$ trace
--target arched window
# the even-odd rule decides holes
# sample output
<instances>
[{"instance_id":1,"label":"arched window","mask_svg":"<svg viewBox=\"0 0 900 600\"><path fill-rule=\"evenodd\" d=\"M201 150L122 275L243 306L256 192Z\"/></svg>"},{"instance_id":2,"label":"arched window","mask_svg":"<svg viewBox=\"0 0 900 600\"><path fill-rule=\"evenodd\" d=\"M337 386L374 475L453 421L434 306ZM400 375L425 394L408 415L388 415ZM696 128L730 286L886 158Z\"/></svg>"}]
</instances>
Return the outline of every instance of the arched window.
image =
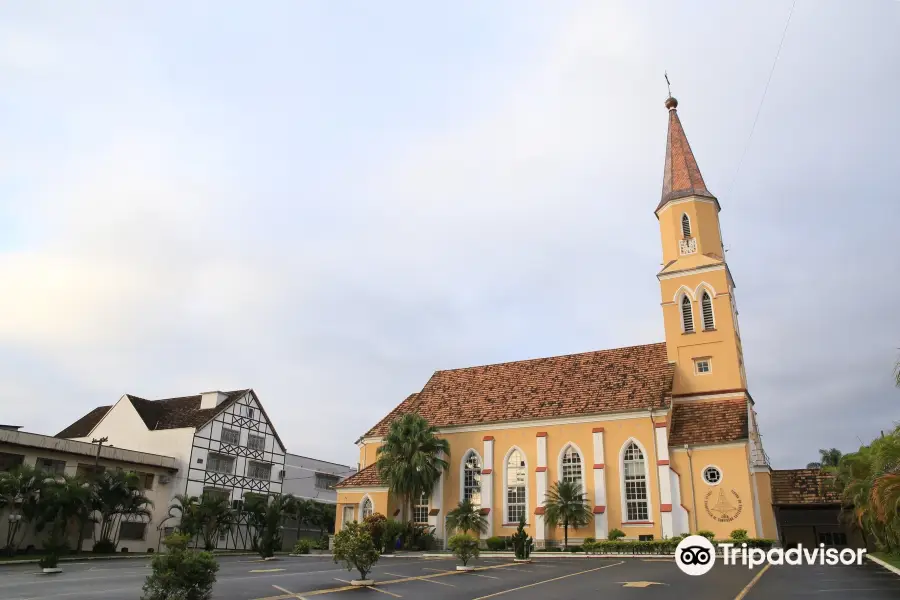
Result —
<instances>
[{"instance_id":1,"label":"arched window","mask_svg":"<svg viewBox=\"0 0 900 600\"><path fill-rule=\"evenodd\" d=\"M467 455L463 464L462 497L463 500L469 499L473 505L480 507L481 503L481 473L482 467L480 458L474 451L470 451Z\"/></svg>"},{"instance_id":2,"label":"arched window","mask_svg":"<svg viewBox=\"0 0 900 600\"><path fill-rule=\"evenodd\" d=\"M686 239L691 237L691 226L690 219L687 214L683 214L681 222L683 237Z\"/></svg>"},{"instance_id":3,"label":"arched window","mask_svg":"<svg viewBox=\"0 0 900 600\"><path fill-rule=\"evenodd\" d=\"M368 516L373 514L374 510L372 500L367 496L363 501L361 508L361 521L365 519Z\"/></svg>"},{"instance_id":4,"label":"arched window","mask_svg":"<svg viewBox=\"0 0 900 600\"><path fill-rule=\"evenodd\" d=\"M681 311L683 330L686 333L690 333L694 332L694 327L692 310L691 299L686 295L682 297L681 304Z\"/></svg>"},{"instance_id":5,"label":"arched window","mask_svg":"<svg viewBox=\"0 0 900 600\"><path fill-rule=\"evenodd\" d=\"M582 459L580 454L574 447L570 445L565 450L562 456L561 465L561 481L574 482L583 484L582 465Z\"/></svg>"},{"instance_id":6,"label":"arched window","mask_svg":"<svg viewBox=\"0 0 900 600\"><path fill-rule=\"evenodd\" d=\"M413 516L414 518L414 522L419 524L428 523L429 509L429 503L427 495L423 492L420 497L414 508Z\"/></svg>"},{"instance_id":7,"label":"arched window","mask_svg":"<svg viewBox=\"0 0 900 600\"><path fill-rule=\"evenodd\" d=\"M623 456L623 473L626 521L649 521L649 508L647 486L647 474L644 456L640 448L634 441L630 441L626 447Z\"/></svg>"},{"instance_id":8,"label":"arched window","mask_svg":"<svg viewBox=\"0 0 900 600\"><path fill-rule=\"evenodd\" d=\"M526 481L527 471L524 456L520 450L516 449L509 454L506 464L506 523L518 523L521 517L526 515Z\"/></svg>"},{"instance_id":9,"label":"arched window","mask_svg":"<svg viewBox=\"0 0 900 600\"><path fill-rule=\"evenodd\" d=\"M714 329L714 318L711 298L708 292L704 291L701 298L701 307L703 322L703 326L704 330Z\"/></svg>"}]
</instances>

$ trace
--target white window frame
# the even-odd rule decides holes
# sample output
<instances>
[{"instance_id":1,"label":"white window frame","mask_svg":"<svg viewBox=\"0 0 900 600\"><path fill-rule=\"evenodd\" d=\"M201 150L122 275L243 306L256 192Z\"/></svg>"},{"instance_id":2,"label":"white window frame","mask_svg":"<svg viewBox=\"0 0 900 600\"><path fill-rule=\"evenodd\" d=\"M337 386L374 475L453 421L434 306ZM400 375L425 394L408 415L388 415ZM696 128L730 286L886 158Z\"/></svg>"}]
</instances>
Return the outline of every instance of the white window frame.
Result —
<instances>
[{"instance_id":1,"label":"white window frame","mask_svg":"<svg viewBox=\"0 0 900 600\"><path fill-rule=\"evenodd\" d=\"M480 454L474 449L469 449L464 454L460 463L460 486L459 499L461 503L465 498L466 485L465 484L466 464L470 456L477 458L479 465L478 471L479 493L479 501L476 505L480 508L483 489L483 483L481 473L484 468L484 463Z\"/></svg>"},{"instance_id":2,"label":"white window frame","mask_svg":"<svg viewBox=\"0 0 900 600\"><path fill-rule=\"evenodd\" d=\"M692 333L696 332L695 319L693 309L693 300L688 294L684 293L678 298L677 307L683 333ZM685 301L687 300L690 311L690 315L691 321L690 325L691 327L690 332L687 328L687 323L685 319L683 306Z\"/></svg>"},{"instance_id":3,"label":"white window frame","mask_svg":"<svg viewBox=\"0 0 900 600\"><path fill-rule=\"evenodd\" d=\"M620 449L619 456L620 488L621 512L622 525L626 526L641 527L643 526L650 527L654 526L653 520L654 516L652 495L650 457L645 447L637 439L632 437L625 441ZM625 451L632 442L642 452L645 470L645 477L647 513L648 517L647 522L633 521L627 521L627 513L626 486L625 473Z\"/></svg>"},{"instance_id":4,"label":"white window frame","mask_svg":"<svg viewBox=\"0 0 900 600\"><path fill-rule=\"evenodd\" d=\"M693 231L692 222L689 215L683 212L680 221L681 232L683 239L689 239L693 237ZM684 221L687 220L688 230L685 235L684 228Z\"/></svg>"},{"instance_id":5,"label":"white window frame","mask_svg":"<svg viewBox=\"0 0 900 600\"><path fill-rule=\"evenodd\" d=\"M525 464L520 468L524 469L524 514L527 523L530 515L529 508L529 481L528 460L527 455L522 449L517 446L512 446L505 455L503 462L503 524L518 523L518 518L514 521L510 519L509 507L510 508L508 492L509 492L509 461L513 453L517 451L521 454L522 460Z\"/></svg>"},{"instance_id":6,"label":"white window frame","mask_svg":"<svg viewBox=\"0 0 900 600\"><path fill-rule=\"evenodd\" d=\"M272 473L272 469L273 465L267 462L251 460L248 459L246 469L247 477L254 479L261 480L271 480ZM268 467L269 472L267 477L263 477L256 475L251 475L251 467L260 467L258 466Z\"/></svg>"},{"instance_id":7,"label":"white window frame","mask_svg":"<svg viewBox=\"0 0 900 600\"><path fill-rule=\"evenodd\" d=\"M371 508L371 513L368 514L374 514L375 510L375 506L374 501L367 493L360 501L359 506L359 522L363 522L366 515L365 513L366 509L366 503L368 502L369 507Z\"/></svg>"},{"instance_id":8,"label":"white window frame","mask_svg":"<svg viewBox=\"0 0 900 600\"><path fill-rule=\"evenodd\" d=\"M694 371L695 375L701 376L708 375L712 374L712 362L711 357L700 357L693 359L694 367ZM700 371L700 363L707 363L707 371Z\"/></svg>"},{"instance_id":9,"label":"white window frame","mask_svg":"<svg viewBox=\"0 0 900 600\"><path fill-rule=\"evenodd\" d=\"M574 442L568 442L561 450L558 457L557 465L558 480L564 481L564 461L567 450L570 450L579 456L579 476L578 483L580 483L582 488L582 492L587 499L587 492L585 478L585 455Z\"/></svg>"},{"instance_id":10,"label":"white window frame","mask_svg":"<svg viewBox=\"0 0 900 600\"><path fill-rule=\"evenodd\" d=\"M236 429L228 427L223 426L220 433L220 442L233 445L240 445L241 435L240 429ZM232 434L236 434L237 440L233 442L225 439L226 432Z\"/></svg>"},{"instance_id":11,"label":"white window frame","mask_svg":"<svg viewBox=\"0 0 900 600\"><path fill-rule=\"evenodd\" d=\"M428 494L422 493L420 497L413 507L413 522L417 524L428 524L430 508ZM419 516L424 516L424 519L420 519ZM421 512L423 508L425 512Z\"/></svg>"},{"instance_id":12,"label":"white window frame","mask_svg":"<svg viewBox=\"0 0 900 600\"><path fill-rule=\"evenodd\" d=\"M701 310L701 322L704 331L713 330L715 329L715 311L713 303L713 295L709 290L703 289L700 295L699 303ZM706 314L704 310L703 303L704 298L708 298L710 310L711 324L707 327Z\"/></svg>"},{"instance_id":13,"label":"white window frame","mask_svg":"<svg viewBox=\"0 0 900 600\"><path fill-rule=\"evenodd\" d=\"M701 471L701 478L706 485L713 486L718 486L723 481L724 475L722 469L716 465L710 464L703 467ZM709 469L714 469L719 472L719 477L718 481L714 482L709 482L706 478L706 471Z\"/></svg>"},{"instance_id":14,"label":"white window frame","mask_svg":"<svg viewBox=\"0 0 900 600\"><path fill-rule=\"evenodd\" d=\"M207 453L206 464L206 471L225 474L234 474L236 462L234 457L213 452ZM213 469L211 466L211 459L230 461L230 470L226 470L228 471Z\"/></svg>"},{"instance_id":15,"label":"white window frame","mask_svg":"<svg viewBox=\"0 0 900 600\"><path fill-rule=\"evenodd\" d=\"M266 435L259 435L248 433L247 444L247 448L255 450L265 451L266 445ZM255 438L261 440L261 447L256 448L251 445L251 438Z\"/></svg>"}]
</instances>

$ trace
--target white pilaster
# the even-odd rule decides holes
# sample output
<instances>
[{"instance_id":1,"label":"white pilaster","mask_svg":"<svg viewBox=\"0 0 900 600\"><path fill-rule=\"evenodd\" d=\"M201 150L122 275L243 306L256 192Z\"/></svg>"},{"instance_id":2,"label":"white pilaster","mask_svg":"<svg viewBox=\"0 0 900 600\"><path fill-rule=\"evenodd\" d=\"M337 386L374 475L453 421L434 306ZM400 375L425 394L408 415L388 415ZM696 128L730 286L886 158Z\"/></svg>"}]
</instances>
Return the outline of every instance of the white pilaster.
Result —
<instances>
[{"instance_id":1,"label":"white pilaster","mask_svg":"<svg viewBox=\"0 0 900 600\"><path fill-rule=\"evenodd\" d=\"M595 532L594 537L599 540L608 538L608 521L606 511L606 493L604 453L604 427L595 427L592 434L593 442L593 464L592 473L593 477L594 513L594 524Z\"/></svg>"},{"instance_id":2,"label":"white pilaster","mask_svg":"<svg viewBox=\"0 0 900 600\"><path fill-rule=\"evenodd\" d=\"M535 476L536 486L535 528L534 537L536 546L544 548L547 536L546 527L543 514L543 507L548 489L547 456L547 432L537 432L536 437L537 459L537 464Z\"/></svg>"},{"instance_id":3,"label":"white pilaster","mask_svg":"<svg viewBox=\"0 0 900 600\"><path fill-rule=\"evenodd\" d=\"M671 480L669 461L667 430L665 423L656 423L655 428L657 459L658 477L660 493L660 509L662 534L663 538L669 538L675 535L674 531Z\"/></svg>"},{"instance_id":4,"label":"white pilaster","mask_svg":"<svg viewBox=\"0 0 900 600\"><path fill-rule=\"evenodd\" d=\"M429 502L430 508L428 521L430 526L435 528L435 537L442 539L446 539L444 528L445 516L443 509L443 498L444 482L447 476L447 468L442 473L433 491ZM442 451L438 458L445 458Z\"/></svg>"},{"instance_id":5,"label":"white pilaster","mask_svg":"<svg viewBox=\"0 0 900 600\"><path fill-rule=\"evenodd\" d=\"M484 464L482 465L481 482L481 506L483 511L487 510L488 529L481 537L485 539L493 536L493 524L496 516L493 512L493 505L492 501L493 493L493 480L494 436L485 436L483 439L483 456Z\"/></svg>"}]
</instances>

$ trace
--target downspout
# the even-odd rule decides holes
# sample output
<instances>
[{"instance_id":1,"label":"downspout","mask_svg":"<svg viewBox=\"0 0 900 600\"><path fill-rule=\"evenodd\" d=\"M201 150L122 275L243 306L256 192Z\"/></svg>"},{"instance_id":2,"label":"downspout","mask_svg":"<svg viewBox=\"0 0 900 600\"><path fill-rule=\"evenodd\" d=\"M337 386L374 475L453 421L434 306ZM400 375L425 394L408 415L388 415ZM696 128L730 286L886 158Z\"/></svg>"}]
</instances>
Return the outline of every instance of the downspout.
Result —
<instances>
[{"instance_id":1,"label":"downspout","mask_svg":"<svg viewBox=\"0 0 900 600\"><path fill-rule=\"evenodd\" d=\"M689 462L690 480L692 496L692 508L694 524L694 532L699 531L697 509L695 485L694 484L694 472L692 464L692 450L687 443L683 446L687 452Z\"/></svg>"}]
</instances>

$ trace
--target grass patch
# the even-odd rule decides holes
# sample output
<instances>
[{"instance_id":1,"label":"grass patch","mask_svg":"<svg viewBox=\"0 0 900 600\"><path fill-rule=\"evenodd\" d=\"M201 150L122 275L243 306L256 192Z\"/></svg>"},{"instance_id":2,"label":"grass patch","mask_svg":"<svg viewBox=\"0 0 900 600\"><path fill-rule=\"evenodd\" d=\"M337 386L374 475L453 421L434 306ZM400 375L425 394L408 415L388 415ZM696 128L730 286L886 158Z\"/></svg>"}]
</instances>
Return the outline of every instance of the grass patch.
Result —
<instances>
[{"instance_id":1,"label":"grass patch","mask_svg":"<svg viewBox=\"0 0 900 600\"><path fill-rule=\"evenodd\" d=\"M870 554L871 555L882 560L887 563L895 567L900 568L900 555L895 554L891 554L884 552L875 552Z\"/></svg>"}]
</instances>

